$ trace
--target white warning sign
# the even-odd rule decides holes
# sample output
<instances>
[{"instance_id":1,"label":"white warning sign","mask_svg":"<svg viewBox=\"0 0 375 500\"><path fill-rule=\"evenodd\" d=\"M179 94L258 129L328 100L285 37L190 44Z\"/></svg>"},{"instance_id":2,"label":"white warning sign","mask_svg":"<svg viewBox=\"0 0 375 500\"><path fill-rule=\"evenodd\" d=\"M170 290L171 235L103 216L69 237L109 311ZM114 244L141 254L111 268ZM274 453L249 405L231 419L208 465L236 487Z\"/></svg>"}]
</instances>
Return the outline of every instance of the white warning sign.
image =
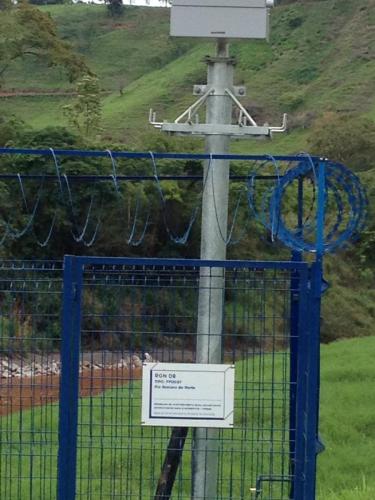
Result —
<instances>
[{"instance_id":1,"label":"white warning sign","mask_svg":"<svg viewBox=\"0 0 375 500\"><path fill-rule=\"evenodd\" d=\"M234 372L234 365L210 364L164 363L143 363L142 393L142 425L163 426L198 427L212 427L229 428L233 427L234 389Z\"/></svg>"}]
</instances>

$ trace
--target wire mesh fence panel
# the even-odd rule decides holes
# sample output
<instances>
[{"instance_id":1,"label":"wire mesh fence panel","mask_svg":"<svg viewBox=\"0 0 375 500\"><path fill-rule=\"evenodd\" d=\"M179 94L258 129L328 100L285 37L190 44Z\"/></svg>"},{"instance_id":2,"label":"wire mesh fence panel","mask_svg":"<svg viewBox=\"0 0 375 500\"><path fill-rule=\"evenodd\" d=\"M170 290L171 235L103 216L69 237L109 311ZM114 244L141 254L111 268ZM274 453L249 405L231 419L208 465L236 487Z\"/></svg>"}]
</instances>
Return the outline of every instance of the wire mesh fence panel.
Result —
<instances>
[{"instance_id":1,"label":"wire mesh fence panel","mask_svg":"<svg viewBox=\"0 0 375 500\"><path fill-rule=\"evenodd\" d=\"M0 266L0 499L5 500L48 500L56 497L58 434L57 430L58 420L60 367L60 317L62 286L62 263L54 262L15 262L1 261Z\"/></svg>"},{"instance_id":2,"label":"wire mesh fence panel","mask_svg":"<svg viewBox=\"0 0 375 500\"><path fill-rule=\"evenodd\" d=\"M293 340L292 315L292 300L298 298L302 281L306 279L305 267L276 263L263 266L250 263L202 267L198 264L180 264L143 262L120 259L110 261L88 258L83 264L81 295L79 382L79 396L77 426L76 498L91 500L122 498L150 499L165 498L156 494L171 436L178 428L141 426L141 382L143 362L195 363L202 353L197 353L197 330L200 294L221 294L223 307L221 332L211 325L201 335L220 338L220 362L235 365L234 426L230 429L213 429L201 431L199 445L204 441L206 455L215 454L215 493L198 498L234 500L252 498L282 500L290 498L294 479L294 466L295 414L295 382L291 376L291 344ZM182 449L171 496L174 500L191 498L194 464L198 442L196 431L189 428ZM210 481L208 472L203 480Z\"/></svg>"}]
</instances>

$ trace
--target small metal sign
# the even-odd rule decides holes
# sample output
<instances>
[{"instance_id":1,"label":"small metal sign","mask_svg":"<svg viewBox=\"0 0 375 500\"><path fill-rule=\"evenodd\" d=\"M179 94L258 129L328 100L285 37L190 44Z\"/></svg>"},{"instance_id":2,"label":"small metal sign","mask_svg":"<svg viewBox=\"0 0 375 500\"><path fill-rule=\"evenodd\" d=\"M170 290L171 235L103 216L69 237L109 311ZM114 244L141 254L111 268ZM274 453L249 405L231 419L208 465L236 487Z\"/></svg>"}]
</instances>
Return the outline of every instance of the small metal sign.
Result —
<instances>
[{"instance_id":1,"label":"small metal sign","mask_svg":"<svg viewBox=\"0 0 375 500\"><path fill-rule=\"evenodd\" d=\"M164 363L143 363L142 392L142 425L157 426L202 427L233 428L234 388L234 372L234 365L210 364Z\"/></svg>"}]
</instances>

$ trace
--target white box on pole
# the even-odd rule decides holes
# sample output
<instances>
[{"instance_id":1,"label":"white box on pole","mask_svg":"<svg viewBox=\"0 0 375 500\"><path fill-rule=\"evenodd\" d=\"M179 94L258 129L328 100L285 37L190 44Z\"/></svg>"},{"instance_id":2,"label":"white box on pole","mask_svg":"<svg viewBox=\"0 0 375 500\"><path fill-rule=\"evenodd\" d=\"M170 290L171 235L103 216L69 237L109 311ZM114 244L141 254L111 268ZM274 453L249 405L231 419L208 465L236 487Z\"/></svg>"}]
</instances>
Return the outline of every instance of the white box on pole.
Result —
<instances>
[{"instance_id":1,"label":"white box on pole","mask_svg":"<svg viewBox=\"0 0 375 500\"><path fill-rule=\"evenodd\" d=\"M268 7L272 2L269 0L174 0L171 9L171 25L170 32L171 36L192 37L217 38L226 38L230 39L237 38L245 38L264 39L268 38L269 28L269 11Z\"/></svg>"}]
</instances>

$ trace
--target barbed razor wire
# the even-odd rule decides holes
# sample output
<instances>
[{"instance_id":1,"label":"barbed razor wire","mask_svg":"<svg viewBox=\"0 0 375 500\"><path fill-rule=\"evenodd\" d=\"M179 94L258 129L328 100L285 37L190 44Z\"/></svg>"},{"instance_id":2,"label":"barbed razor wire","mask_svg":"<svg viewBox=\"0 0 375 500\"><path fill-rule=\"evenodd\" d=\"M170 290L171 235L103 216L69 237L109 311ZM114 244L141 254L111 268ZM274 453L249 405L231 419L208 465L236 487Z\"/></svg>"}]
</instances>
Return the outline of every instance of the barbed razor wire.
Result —
<instances>
[{"instance_id":1,"label":"barbed razor wire","mask_svg":"<svg viewBox=\"0 0 375 500\"><path fill-rule=\"evenodd\" d=\"M216 215L218 201L213 182L209 183L215 159L225 159L231 162L230 180L236 183L236 188L231 190L230 204L232 211L226 236L219 225L221 236L227 245L235 245L246 238L250 221L254 220L266 229L272 242L279 241L291 249L303 252L317 252L317 214L320 209L324 209L323 253L333 252L355 240L365 227L368 203L365 190L358 177L342 164L303 153L291 156L255 155L223 155L176 153L135 153L106 150L102 151L58 150L51 148L43 150L0 148L0 155L15 154L21 159L27 155L38 155L53 158L54 176L44 171L34 174L15 172L0 173L0 180L4 182L17 182L18 186L12 193L18 213L8 214L2 209L0 225L4 231L0 239L0 246L8 240L16 240L33 233L39 247L47 247L64 216L70 225L70 232L74 242L88 247L94 245L100 232L101 226L111 224L111 214L103 198L102 190L95 187L99 183L113 186L111 202L117 204L117 212L124 221L127 209L128 235L124 234L126 244L137 247L144 243L149 227L156 222L157 212L161 212L161 220L169 240L177 245L187 245L201 209L202 195L205 189L212 188ZM194 189L184 194L189 206L190 215L184 217L186 224L179 220L172 228L171 217L176 219L176 213L172 213L169 193L165 191L164 181L188 181L194 183ZM110 158L110 174L101 175L95 174L83 175L69 173L69 166L60 163L59 158L65 156L71 158ZM160 172L158 160L172 161L206 161L206 166L199 175L173 173L173 165L168 176ZM120 173L119 159L143 160L141 171L132 176ZM320 207L317 193L319 182L319 163L324 161L324 196L320 197L325 207ZM41 228L36 223L42 217L49 220L45 238L40 237ZM73 192L73 186L78 182L83 183L86 188ZM26 182L34 182L32 190L28 191ZM241 173L236 173L236 167L241 161ZM151 167L151 172L147 172L147 161ZM179 235L177 228L185 226ZM29 193L34 193L32 202ZM58 186L50 187L54 182ZM179 185L181 192L185 189Z\"/></svg>"}]
</instances>

